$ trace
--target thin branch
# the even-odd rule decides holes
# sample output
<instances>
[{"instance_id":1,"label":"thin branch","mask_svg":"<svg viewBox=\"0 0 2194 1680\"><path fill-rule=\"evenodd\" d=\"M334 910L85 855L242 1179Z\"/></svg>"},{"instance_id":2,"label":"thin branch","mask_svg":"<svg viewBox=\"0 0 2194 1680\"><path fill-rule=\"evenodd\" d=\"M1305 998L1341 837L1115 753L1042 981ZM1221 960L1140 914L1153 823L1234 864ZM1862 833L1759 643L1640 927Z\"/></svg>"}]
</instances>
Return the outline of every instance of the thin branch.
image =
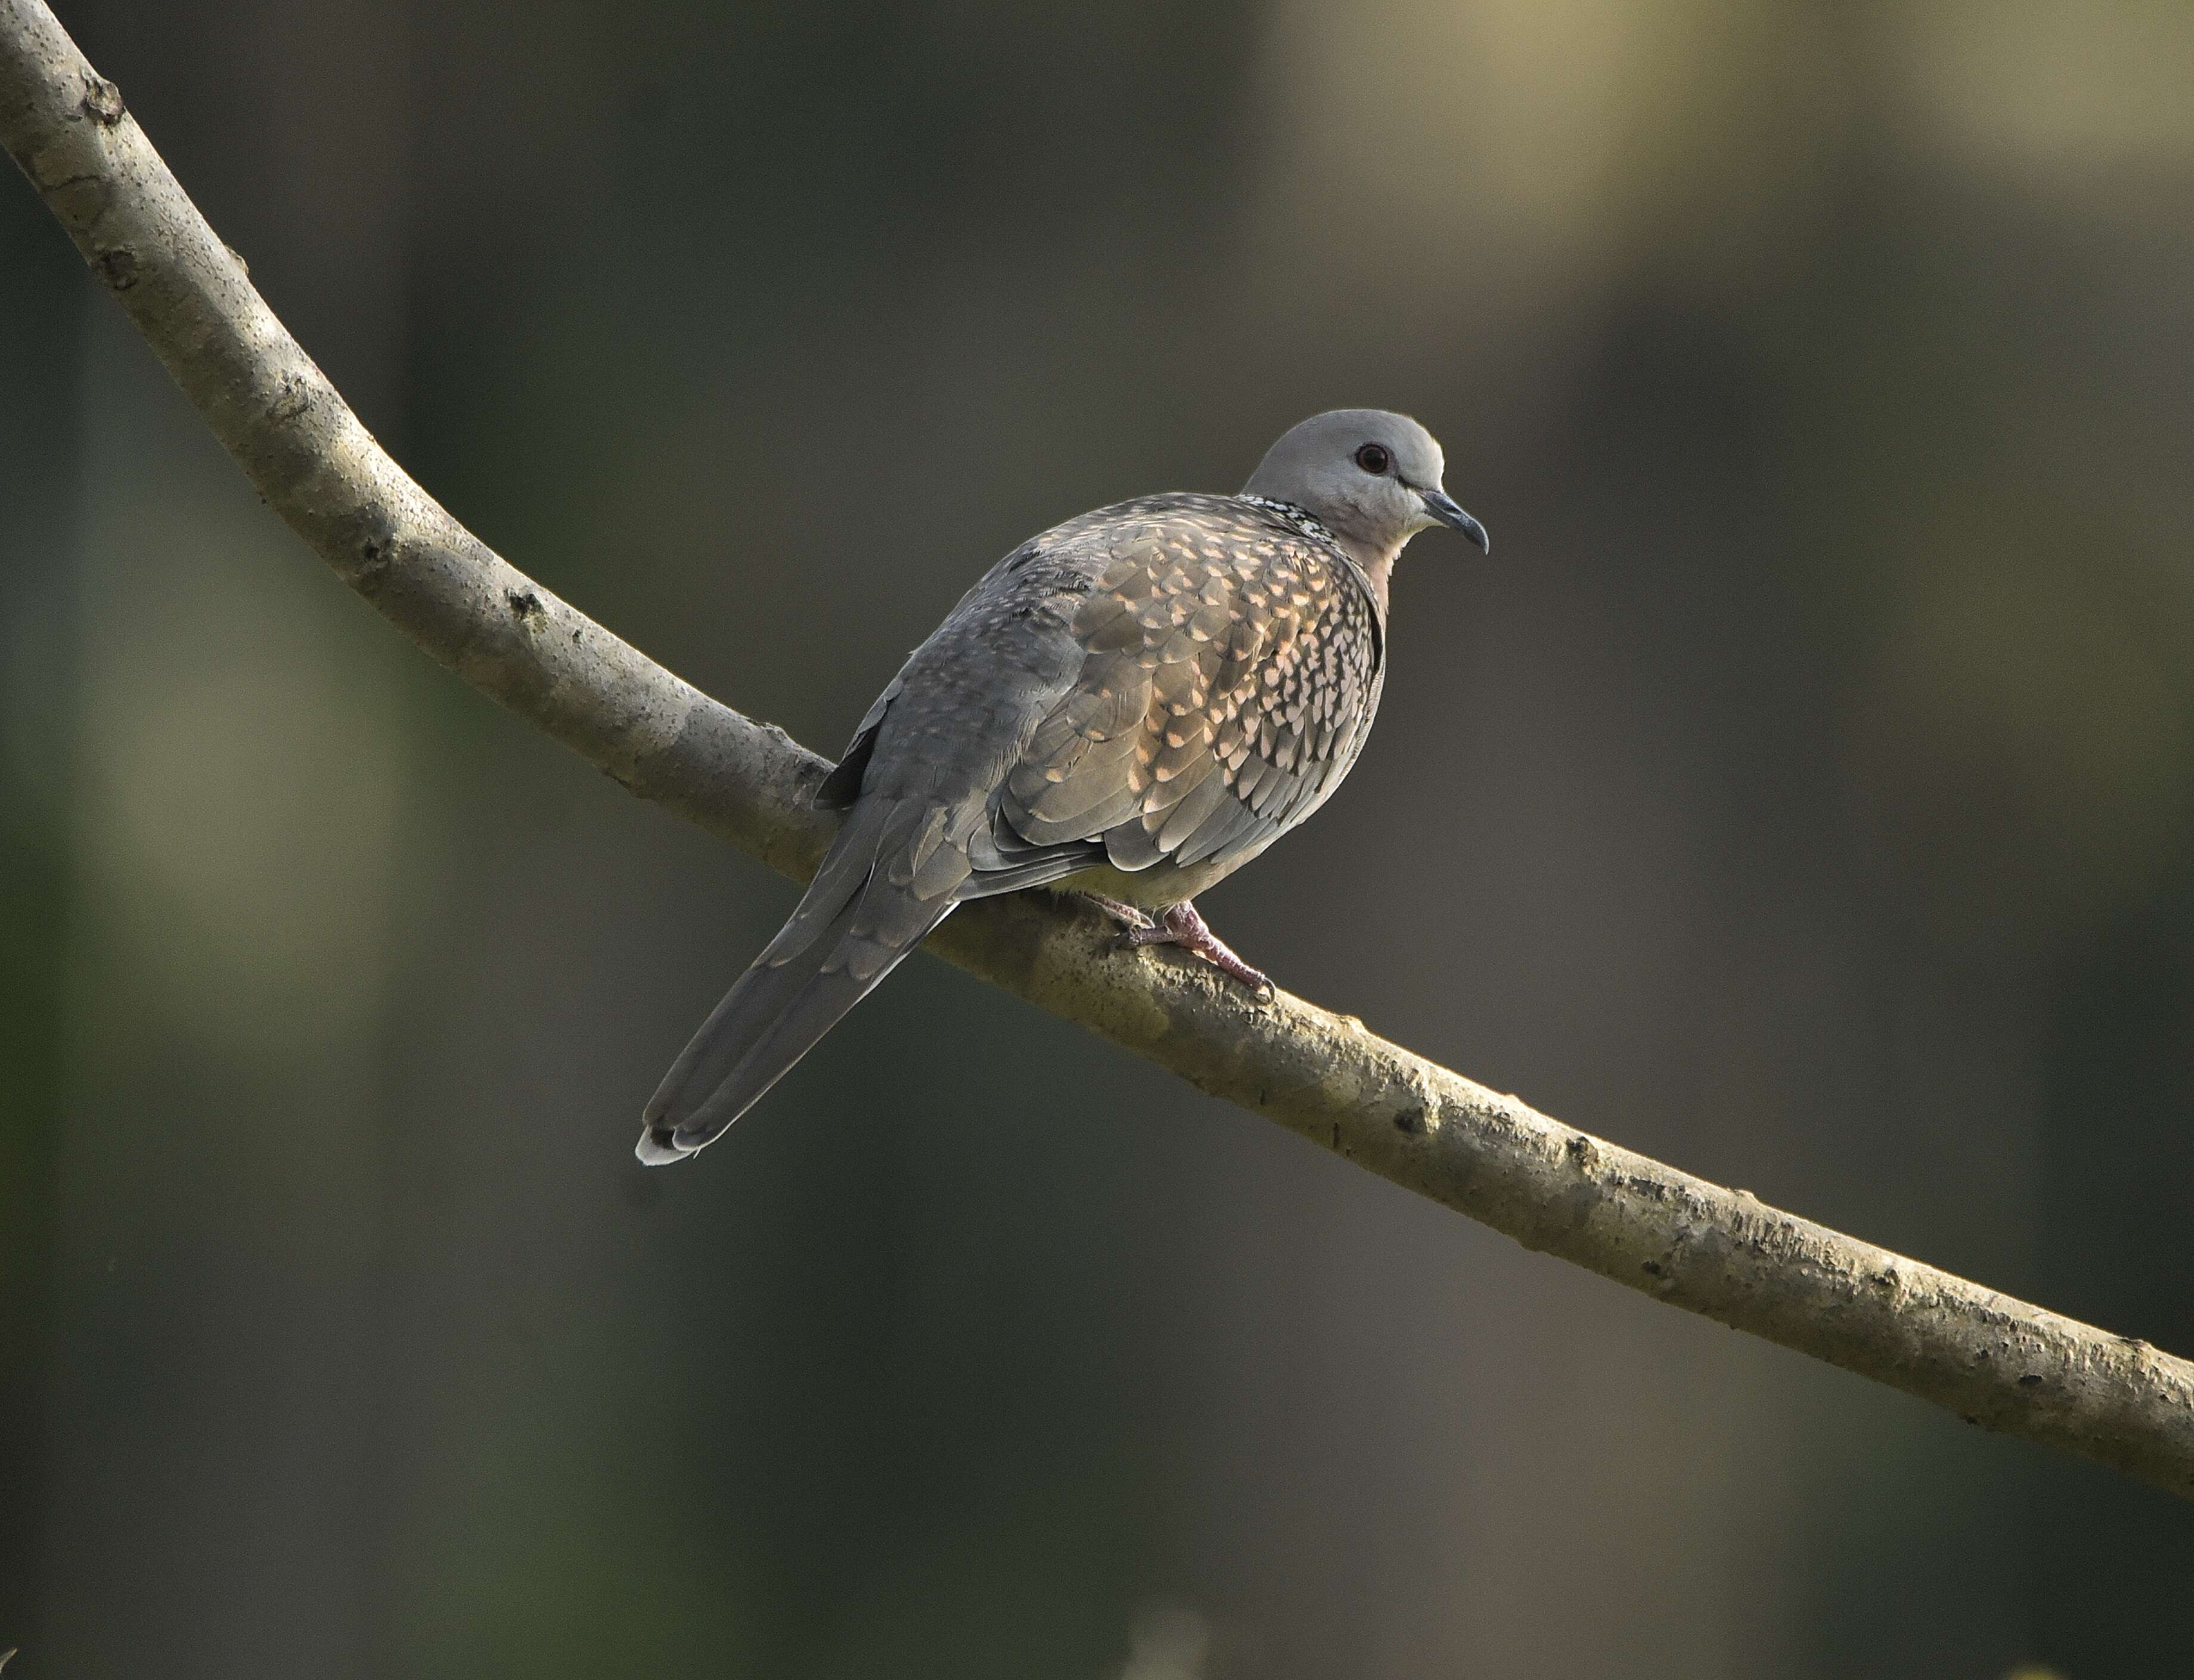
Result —
<instances>
[{"instance_id":1,"label":"thin branch","mask_svg":"<svg viewBox=\"0 0 2194 1680\"><path fill-rule=\"evenodd\" d=\"M1024 894L968 906L928 941L946 959L1444 1205L1629 1287L1935 1402L1982 1426L2090 1458L2194 1499L2194 1365L1789 1215L1571 1128L1288 994L1261 1007L1192 968L1117 952L1102 919L1047 895ZM0 0L0 140L267 503L346 581L442 665L627 785L796 878L812 873L833 829L807 797L828 766L785 735L714 702L512 567L462 526L387 456L260 297L125 110L120 94L85 61L41 0Z\"/></svg>"}]
</instances>

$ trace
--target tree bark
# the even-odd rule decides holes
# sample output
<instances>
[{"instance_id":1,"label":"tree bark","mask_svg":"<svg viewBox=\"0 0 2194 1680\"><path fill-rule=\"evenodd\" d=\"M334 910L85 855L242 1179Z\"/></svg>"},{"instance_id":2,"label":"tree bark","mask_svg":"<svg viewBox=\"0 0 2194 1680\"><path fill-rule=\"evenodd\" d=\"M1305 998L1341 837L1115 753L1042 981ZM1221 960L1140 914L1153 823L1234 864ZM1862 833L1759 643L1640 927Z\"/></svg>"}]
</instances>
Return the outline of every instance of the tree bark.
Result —
<instances>
[{"instance_id":1,"label":"tree bark","mask_svg":"<svg viewBox=\"0 0 2194 1680\"><path fill-rule=\"evenodd\" d=\"M1286 993L1260 1005L1198 966L1120 951L1104 918L1045 893L968 906L928 941L945 958L1444 1205L1629 1287L1944 1406L1978 1425L2090 1458L2186 1498L2194 1498L2194 1365L1805 1221L1573 1129ZM118 90L91 69L42 0L0 0L0 141L267 503L348 584L439 662L625 785L795 877L811 875L836 826L810 799L828 764L784 735L712 700L514 569L458 523L388 457L263 302L128 113Z\"/></svg>"}]
</instances>

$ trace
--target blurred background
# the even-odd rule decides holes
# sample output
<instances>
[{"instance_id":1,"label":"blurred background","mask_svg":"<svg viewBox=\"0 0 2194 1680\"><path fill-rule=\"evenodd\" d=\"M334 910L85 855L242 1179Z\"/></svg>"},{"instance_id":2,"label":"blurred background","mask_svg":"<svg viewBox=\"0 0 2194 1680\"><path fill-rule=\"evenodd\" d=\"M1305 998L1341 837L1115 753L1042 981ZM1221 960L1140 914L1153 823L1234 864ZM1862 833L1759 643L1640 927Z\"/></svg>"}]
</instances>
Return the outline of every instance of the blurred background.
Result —
<instances>
[{"instance_id":1,"label":"blurred background","mask_svg":"<svg viewBox=\"0 0 2194 1680\"><path fill-rule=\"evenodd\" d=\"M422 481L521 567L712 693L828 752L965 584L1025 534L1088 507L1159 487L1233 488L1288 423L1338 404L1399 406L1432 426L1496 558L1427 537L1403 567L1383 722L1347 789L1316 823L1204 904L1222 933L1291 987L1565 1119L1851 1232L2185 1354L2194 1339L2194 9L2175 4L1381 0L1014 6L62 0L65 20L305 345ZM1536 1257L928 960L910 965L699 1164L652 1175L630 1160L637 1109L692 1028L790 907L793 888L628 796L439 671L347 593L259 503L12 170L0 187L0 1638L40 1676L1558 1677L2124 1676L2175 1671L2194 1638L2194 1519L2185 1506Z\"/></svg>"}]
</instances>

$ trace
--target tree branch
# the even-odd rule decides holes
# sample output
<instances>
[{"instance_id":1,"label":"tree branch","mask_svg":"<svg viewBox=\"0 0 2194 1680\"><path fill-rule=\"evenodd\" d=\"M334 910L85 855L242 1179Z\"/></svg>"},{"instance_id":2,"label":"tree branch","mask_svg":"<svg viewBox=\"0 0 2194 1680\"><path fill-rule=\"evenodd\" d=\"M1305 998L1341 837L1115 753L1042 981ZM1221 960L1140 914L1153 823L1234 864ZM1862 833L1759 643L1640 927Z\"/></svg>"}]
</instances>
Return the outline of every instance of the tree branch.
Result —
<instances>
[{"instance_id":1,"label":"tree branch","mask_svg":"<svg viewBox=\"0 0 2194 1680\"><path fill-rule=\"evenodd\" d=\"M1103 918L1050 895L1025 894L967 906L928 942L950 961L1447 1207L1628 1286L1944 1406L1979 1425L2092 1459L2194 1499L2194 1365L1809 1223L1574 1130L1286 993L1261 1007L1195 968L1117 952ZM784 735L715 702L515 570L468 532L391 460L268 308L125 110L119 92L87 64L42 0L0 0L0 141L265 500L342 578L438 661L625 785L796 878L812 874L835 826L808 799L828 765Z\"/></svg>"}]
</instances>

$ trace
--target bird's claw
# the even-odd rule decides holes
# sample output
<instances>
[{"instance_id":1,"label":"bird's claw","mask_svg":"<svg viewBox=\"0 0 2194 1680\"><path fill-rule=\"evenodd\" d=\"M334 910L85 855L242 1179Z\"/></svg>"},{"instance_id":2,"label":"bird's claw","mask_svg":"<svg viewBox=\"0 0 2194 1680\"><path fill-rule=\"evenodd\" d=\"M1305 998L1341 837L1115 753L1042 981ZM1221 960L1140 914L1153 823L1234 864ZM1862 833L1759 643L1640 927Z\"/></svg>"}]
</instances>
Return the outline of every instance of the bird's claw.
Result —
<instances>
[{"instance_id":1,"label":"bird's claw","mask_svg":"<svg viewBox=\"0 0 2194 1680\"><path fill-rule=\"evenodd\" d=\"M1270 977L1243 959L1214 934L1190 901L1166 907L1155 919L1134 905L1093 895L1093 901L1125 929L1115 941L1115 949L1138 949L1161 945L1178 945L1249 991L1259 1002L1271 1002L1276 992Z\"/></svg>"}]
</instances>

